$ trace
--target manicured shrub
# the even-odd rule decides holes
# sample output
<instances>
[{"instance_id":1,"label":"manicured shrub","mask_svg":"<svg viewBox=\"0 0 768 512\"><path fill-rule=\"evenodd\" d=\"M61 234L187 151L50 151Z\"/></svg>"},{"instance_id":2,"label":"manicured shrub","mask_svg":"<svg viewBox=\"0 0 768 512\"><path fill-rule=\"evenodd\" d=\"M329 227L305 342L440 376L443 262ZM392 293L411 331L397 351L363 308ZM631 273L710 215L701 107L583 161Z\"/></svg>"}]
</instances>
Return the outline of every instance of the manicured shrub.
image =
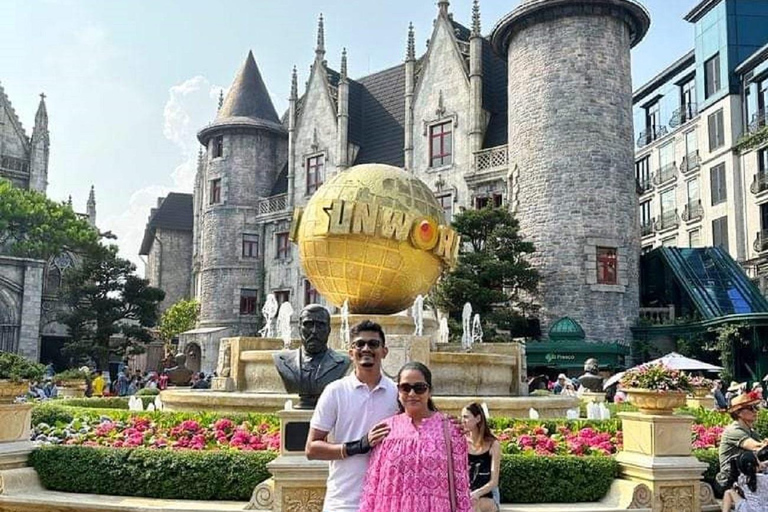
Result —
<instances>
[{"instance_id":1,"label":"manicured shrub","mask_svg":"<svg viewBox=\"0 0 768 512\"><path fill-rule=\"evenodd\" d=\"M693 450L693 455L700 461L709 465L703 476L703 480L711 484L714 482L715 476L719 470L719 462L718 449L716 448Z\"/></svg>"},{"instance_id":2,"label":"manicured shrub","mask_svg":"<svg viewBox=\"0 0 768 512\"><path fill-rule=\"evenodd\" d=\"M152 397L156 396L160 394L160 390L156 388L143 388L139 390L138 390L136 394L137 396L144 397Z\"/></svg>"},{"instance_id":3,"label":"manicured shrub","mask_svg":"<svg viewBox=\"0 0 768 512\"><path fill-rule=\"evenodd\" d=\"M249 452L227 451L203 451L179 450L169 451L138 449L124 449L69 446L45 446L34 450L30 456L30 464L37 472L45 489L66 492L171 499L248 501L255 485L270 477L265 465L278 455L273 451Z\"/></svg>"},{"instance_id":4,"label":"manicured shrub","mask_svg":"<svg viewBox=\"0 0 768 512\"><path fill-rule=\"evenodd\" d=\"M605 496L618 472L618 463L611 457L542 456L520 455L502 455L500 478L501 499L505 503L573 503L598 501Z\"/></svg>"}]
</instances>

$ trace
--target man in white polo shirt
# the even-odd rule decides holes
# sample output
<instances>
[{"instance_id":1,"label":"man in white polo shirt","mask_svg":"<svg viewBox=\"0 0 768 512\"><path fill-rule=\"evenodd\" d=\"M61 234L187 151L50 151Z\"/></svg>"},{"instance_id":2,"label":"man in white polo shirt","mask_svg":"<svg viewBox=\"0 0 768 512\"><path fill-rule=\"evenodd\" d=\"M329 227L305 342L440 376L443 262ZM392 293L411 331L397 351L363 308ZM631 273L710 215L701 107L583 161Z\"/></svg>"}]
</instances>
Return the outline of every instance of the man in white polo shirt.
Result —
<instances>
[{"instance_id":1,"label":"man in white polo shirt","mask_svg":"<svg viewBox=\"0 0 768 512\"><path fill-rule=\"evenodd\" d=\"M306 456L310 459L331 461L323 512L357 512L362 491L370 449L381 442L389 432L389 427L379 424L385 419L397 413L397 388L393 381L382 374L381 364L387 353L384 332L380 325L369 320L365 320L350 329L351 345L348 352L355 368L353 373L328 385L320 396L310 423L310 430L306 446Z\"/></svg>"}]
</instances>

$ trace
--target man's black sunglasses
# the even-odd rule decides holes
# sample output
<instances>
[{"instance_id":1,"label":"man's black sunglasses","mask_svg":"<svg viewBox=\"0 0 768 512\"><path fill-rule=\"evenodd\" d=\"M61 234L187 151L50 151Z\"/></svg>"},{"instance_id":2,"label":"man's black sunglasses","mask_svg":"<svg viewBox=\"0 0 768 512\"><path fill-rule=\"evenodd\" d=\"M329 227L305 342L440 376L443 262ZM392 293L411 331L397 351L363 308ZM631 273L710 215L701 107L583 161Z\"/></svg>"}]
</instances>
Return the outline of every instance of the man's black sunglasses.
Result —
<instances>
[{"instance_id":1,"label":"man's black sunglasses","mask_svg":"<svg viewBox=\"0 0 768 512\"><path fill-rule=\"evenodd\" d=\"M399 391L405 394L410 394L411 390L412 391L419 395L423 394L431 388L427 383L423 382L419 382L414 384L404 383L398 384Z\"/></svg>"},{"instance_id":2,"label":"man's black sunglasses","mask_svg":"<svg viewBox=\"0 0 768 512\"><path fill-rule=\"evenodd\" d=\"M353 345L356 349L360 350L364 349L366 345L372 350L379 349L382 345L381 340L377 339L358 339L353 341Z\"/></svg>"}]
</instances>

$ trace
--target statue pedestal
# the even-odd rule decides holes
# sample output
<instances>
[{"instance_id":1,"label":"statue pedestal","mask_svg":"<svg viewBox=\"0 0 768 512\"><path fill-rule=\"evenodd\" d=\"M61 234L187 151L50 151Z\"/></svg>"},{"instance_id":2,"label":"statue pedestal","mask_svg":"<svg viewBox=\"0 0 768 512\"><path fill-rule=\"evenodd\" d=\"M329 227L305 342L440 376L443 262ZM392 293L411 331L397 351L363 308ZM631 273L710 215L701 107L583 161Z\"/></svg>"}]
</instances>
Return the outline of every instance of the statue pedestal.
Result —
<instances>
[{"instance_id":1,"label":"statue pedestal","mask_svg":"<svg viewBox=\"0 0 768 512\"><path fill-rule=\"evenodd\" d=\"M589 391L585 391L579 395L581 402L588 404L589 403L601 403L606 402L605 393L601 393Z\"/></svg>"},{"instance_id":2,"label":"statue pedestal","mask_svg":"<svg viewBox=\"0 0 768 512\"><path fill-rule=\"evenodd\" d=\"M211 384L211 390L216 391L223 391L230 392L236 390L234 379L230 377L213 377Z\"/></svg>"},{"instance_id":3,"label":"statue pedestal","mask_svg":"<svg viewBox=\"0 0 768 512\"><path fill-rule=\"evenodd\" d=\"M711 487L700 480L707 466L691 455L691 426L694 418L688 416L666 415L648 415L640 413L619 413L622 423L624 443L623 449L615 458L620 464L621 477L646 487L644 508L648 508L655 512L697 512L702 510L702 505L712 505L714 501Z\"/></svg>"},{"instance_id":4,"label":"statue pedestal","mask_svg":"<svg viewBox=\"0 0 768 512\"><path fill-rule=\"evenodd\" d=\"M711 410L715 408L715 398L711 395L703 397L691 397L687 398L686 403L687 407L695 409L700 407L702 408Z\"/></svg>"},{"instance_id":5,"label":"statue pedestal","mask_svg":"<svg viewBox=\"0 0 768 512\"><path fill-rule=\"evenodd\" d=\"M297 511L314 512L321 512L325 493L328 474L328 461L310 461L305 456L304 449L309 429L309 423L313 410L290 409L277 412L281 420L281 440L280 455L266 466L274 477L256 486L247 509L277 512L293 512Z\"/></svg>"}]
</instances>

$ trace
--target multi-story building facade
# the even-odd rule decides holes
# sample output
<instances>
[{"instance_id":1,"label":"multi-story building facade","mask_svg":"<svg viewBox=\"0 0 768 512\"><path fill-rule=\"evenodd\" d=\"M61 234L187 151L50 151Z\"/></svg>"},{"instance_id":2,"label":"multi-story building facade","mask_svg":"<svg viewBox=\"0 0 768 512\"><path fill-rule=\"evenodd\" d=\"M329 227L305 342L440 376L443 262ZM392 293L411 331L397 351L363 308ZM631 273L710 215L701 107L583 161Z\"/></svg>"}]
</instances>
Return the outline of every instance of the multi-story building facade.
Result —
<instances>
[{"instance_id":1,"label":"multi-story building facade","mask_svg":"<svg viewBox=\"0 0 768 512\"><path fill-rule=\"evenodd\" d=\"M321 299L304 276L288 235L293 209L301 206L332 175L356 164L383 163L406 168L432 188L449 220L461 208L505 205L517 213L523 233L537 244L536 265L542 269L541 319L543 335L559 317L570 316L582 325L589 340L629 342L629 328L637 316L639 240L635 189L632 172L630 48L644 36L650 21L647 12L635 3L622 0L556 2L528 1L497 23L491 37L482 36L479 3L474 1L469 28L455 21L447 0L441 0L425 54L417 55L414 30L408 29L404 63L358 79L348 77L346 50L336 70L326 60L324 23L320 18L314 60L302 95L294 68L288 111L280 118L275 111L253 56L249 54L213 121L197 135L205 150L195 179L192 281L193 294L201 303L200 326L181 342L201 344L203 361L215 361L216 337L254 333L261 322L260 308L267 293L292 303L294 310ZM590 49L579 53L579 66L564 66L575 58L571 47ZM546 34L567 33L567 44ZM581 115L587 104L593 111L590 116ZM562 173L564 167L578 169L578 173Z\"/></svg>"},{"instance_id":2,"label":"multi-story building facade","mask_svg":"<svg viewBox=\"0 0 768 512\"><path fill-rule=\"evenodd\" d=\"M766 169L765 144L744 148L743 142L766 126L765 107L768 102L768 62L768 0L707 0L699 2L684 18L694 25L694 48L634 92L633 99L636 150L635 168L638 193L642 251L646 252L658 246L696 247L722 246L754 276L757 277L757 263L765 252L763 231L768 225L768 196L761 169Z\"/></svg>"}]
</instances>

